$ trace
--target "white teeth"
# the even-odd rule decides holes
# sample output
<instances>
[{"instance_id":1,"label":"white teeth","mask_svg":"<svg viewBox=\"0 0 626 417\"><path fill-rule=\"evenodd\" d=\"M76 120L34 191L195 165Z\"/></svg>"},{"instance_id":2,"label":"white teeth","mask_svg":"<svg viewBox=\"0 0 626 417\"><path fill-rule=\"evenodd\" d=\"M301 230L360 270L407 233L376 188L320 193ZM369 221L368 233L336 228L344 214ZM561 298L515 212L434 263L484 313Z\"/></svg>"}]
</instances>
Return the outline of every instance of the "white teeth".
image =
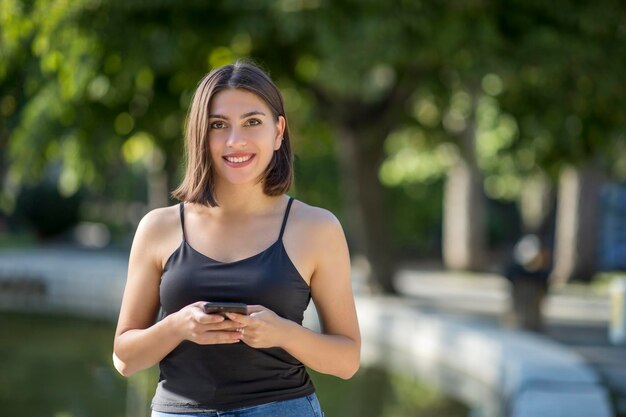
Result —
<instances>
[{"instance_id":1,"label":"white teeth","mask_svg":"<svg viewBox=\"0 0 626 417\"><path fill-rule=\"evenodd\" d=\"M253 156L251 155L249 155L245 157L226 157L227 160L232 163L240 163L244 162L248 160Z\"/></svg>"}]
</instances>

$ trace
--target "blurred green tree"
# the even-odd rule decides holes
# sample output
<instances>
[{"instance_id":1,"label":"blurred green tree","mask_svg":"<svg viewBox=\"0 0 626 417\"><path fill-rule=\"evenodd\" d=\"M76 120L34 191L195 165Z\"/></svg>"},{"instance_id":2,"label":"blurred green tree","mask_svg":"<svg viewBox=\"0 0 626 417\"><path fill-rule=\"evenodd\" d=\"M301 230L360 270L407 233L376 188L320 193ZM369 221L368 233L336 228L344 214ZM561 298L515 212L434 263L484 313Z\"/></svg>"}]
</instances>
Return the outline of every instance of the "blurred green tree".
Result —
<instances>
[{"instance_id":1,"label":"blurred green tree","mask_svg":"<svg viewBox=\"0 0 626 417\"><path fill-rule=\"evenodd\" d=\"M5 186L0 202L3 209L10 204L10 194L26 176L39 177L52 162L60 168L59 187L68 196L84 184L107 193L124 193L123 178L138 173L146 174L149 206L166 204L168 191L176 183L182 150L181 128L193 87L208 69L249 55L266 67L283 88L292 123L301 134L296 147L302 152L296 161L298 192L307 195L313 203L336 207L341 195L345 202L344 214L353 253L363 253L371 263L373 283L385 292L393 292L394 250L390 222L398 231L410 216L388 203L392 194L385 187L402 187L417 196L416 183L438 184L445 176L444 255L451 267L480 268L483 262L485 222L483 188L490 198L520 200L525 179L545 177L555 181L565 161L582 167L588 160L624 175L624 103L623 84L618 83L624 58L624 7L615 0L586 6L565 0L557 6L535 1L478 2L474 1L417 2L413 1L295 0L221 2L158 0L92 0L44 2L5 0L0 8L0 113L0 145L7 150L0 161L0 170ZM341 183L337 187L333 152L337 157ZM426 204L432 209L442 207L439 201Z\"/></svg>"},{"instance_id":2,"label":"blurred green tree","mask_svg":"<svg viewBox=\"0 0 626 417\"><path fill-rule=\"evenodd\" d=\"M626 63L626 9L621 2L580 3L565 1L558 8L536 1L530 2L513 2L516 8L503 16L502 26L512 40L511 63L503 74L505 90L499 99L503 111L516 117L518 137L502 150L510 158L509 171L515 172L517 177L528 181L517 180L512 189L522 190L535 189L534 200L550 199L549 183L558 188L558 204L555 243L555 267L553 279L560 282L571 280L590 280L595 273L598 238L598 219L600 212L600 189L606 178L622 181L626 178L625 160L626 134L626 87L622 81L622 69ZM507 171L502 160L493 172L497 175ZM547 185L537 187L538 179ZM546 202L539 206L549 207L554 205ZM497 188L499 179L492 182Z\"/></svg>"}]
</instances>

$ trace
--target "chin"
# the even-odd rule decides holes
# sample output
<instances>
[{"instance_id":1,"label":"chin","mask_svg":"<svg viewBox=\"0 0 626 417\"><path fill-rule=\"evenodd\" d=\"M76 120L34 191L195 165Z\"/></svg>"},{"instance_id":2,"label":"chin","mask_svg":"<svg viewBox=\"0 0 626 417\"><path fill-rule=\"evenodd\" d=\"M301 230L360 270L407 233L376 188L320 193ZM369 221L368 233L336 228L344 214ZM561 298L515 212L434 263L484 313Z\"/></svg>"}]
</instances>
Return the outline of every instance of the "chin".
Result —
<instances>
[{"instance_id":1,"label":"chin","mask_svg":"<svg viewBox=\"0 0 626 417\"><path fill-rule=\"evenodd\" d=\"M222 177L225 183L231 186L246 186L251 187L257 184L258 181L254 178L242 178Z\"/></svg>"}]
</instances>

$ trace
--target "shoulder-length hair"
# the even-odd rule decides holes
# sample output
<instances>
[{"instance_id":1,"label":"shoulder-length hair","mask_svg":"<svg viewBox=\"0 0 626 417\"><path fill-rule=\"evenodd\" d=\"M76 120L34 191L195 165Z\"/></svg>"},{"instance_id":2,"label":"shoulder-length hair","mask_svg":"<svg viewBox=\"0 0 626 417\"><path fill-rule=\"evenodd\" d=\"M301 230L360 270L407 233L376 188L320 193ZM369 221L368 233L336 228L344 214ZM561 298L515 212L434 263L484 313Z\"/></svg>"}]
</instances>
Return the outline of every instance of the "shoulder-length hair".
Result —
<instances>
[{"instance_id":1,"label":"shoulder-length hair","mask_svg":"<svg viewBox=\"0 0 626 417\"><path fill-rule=\"evenodd\" d=\"M177 189L172 192L172 196L179 200L213 206L218 206L214 193L215 175L208 142L209 124L209 112L213 97L219 92L226 89L241 89L253 93L266 103L270 109L276 122L281 115L286 119L282 95L274 83L266 73L254 64L242 61L237 62L214 69L199 82L192 99L185 123L185 149L186 171L184 179ZM281 147L275 151L271 160L260 180L263 184L263 190L266 195L275 196L286 193L291 187L294 180L293 165L293 158L288 127L286 122Z\"/></svg>"}]
</instances>

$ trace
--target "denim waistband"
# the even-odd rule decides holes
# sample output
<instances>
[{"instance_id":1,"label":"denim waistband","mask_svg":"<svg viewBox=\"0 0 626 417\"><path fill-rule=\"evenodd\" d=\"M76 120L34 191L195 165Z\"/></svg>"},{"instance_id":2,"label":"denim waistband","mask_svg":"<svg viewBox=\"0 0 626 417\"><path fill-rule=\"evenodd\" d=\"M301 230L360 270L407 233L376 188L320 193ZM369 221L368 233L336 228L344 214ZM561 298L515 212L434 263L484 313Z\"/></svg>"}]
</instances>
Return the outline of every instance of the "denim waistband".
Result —
<instances>
[{"instance_id":1,"label":"denim waistband","mask_svg":"<svg viewBox=\"0 0 626 417\"><path fill-rule=\"evenodd\" d=\"M313 394L289 400L279 401L253 406L245 407L224 411L215 411L180 413L167 413L156 411L152 411L151 417L323 417L324 415L317 397L315 393Z\"/></svg>"}]
</instances>

